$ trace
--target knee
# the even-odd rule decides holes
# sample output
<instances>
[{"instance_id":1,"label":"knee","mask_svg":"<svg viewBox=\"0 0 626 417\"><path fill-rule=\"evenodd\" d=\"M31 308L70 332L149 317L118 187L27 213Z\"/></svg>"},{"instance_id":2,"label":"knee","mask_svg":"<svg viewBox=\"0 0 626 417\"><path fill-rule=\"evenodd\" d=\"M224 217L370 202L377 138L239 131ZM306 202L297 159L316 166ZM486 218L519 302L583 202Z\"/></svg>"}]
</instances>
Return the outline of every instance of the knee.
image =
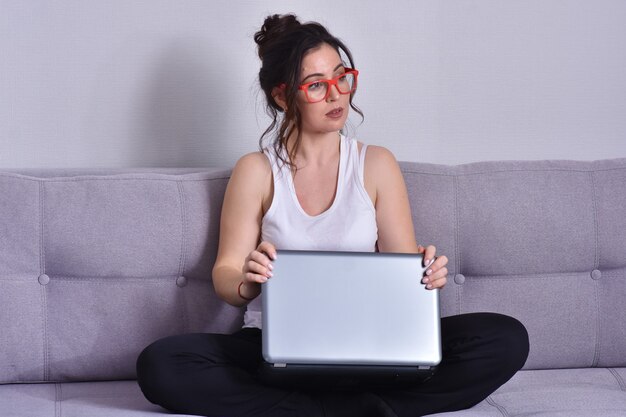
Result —
<instances>
[{"instance_id":1,"label":"knee","mask_svg":"<svg viewBox=\"0 0 626 417\"><path fill-rule=\"evenodd\" d=\"M515 372L523 367L527 359L529 352L529 338L527 330L523 324L518 320L512 317L506 315L493 313L492 318L493 324L498 336L497 337L500 347L499 351L505 367Z\"/></svg>"},{"instance_id":2,"label":"knee","mask_svg":"<svg viewBox=\"0 0 626 417\"><path fill-rule=\"evenodd\" d=\"M161 352L158 346L159 341L157 341L144 348L142 352L139 355L136 362L136 368L137 378L140 385L144 381L152 380L156 370L156 368L161 362Z\"/></svg>"},{"instance_id":3,"label":"knee","mask_svg":"<svg viewBox=\"0 0 626 417\"><path fill-rule=\"evenodd\" d=\"M162 405L161 400L166 392L168 391L167 382L172 380L168 367L168 363L171 357L168 348L167 338L158 340L145 348L140 354L137 359L136 365L137 381L145 397L151 402L155 404Z\"/></svg>"}]
</instances>

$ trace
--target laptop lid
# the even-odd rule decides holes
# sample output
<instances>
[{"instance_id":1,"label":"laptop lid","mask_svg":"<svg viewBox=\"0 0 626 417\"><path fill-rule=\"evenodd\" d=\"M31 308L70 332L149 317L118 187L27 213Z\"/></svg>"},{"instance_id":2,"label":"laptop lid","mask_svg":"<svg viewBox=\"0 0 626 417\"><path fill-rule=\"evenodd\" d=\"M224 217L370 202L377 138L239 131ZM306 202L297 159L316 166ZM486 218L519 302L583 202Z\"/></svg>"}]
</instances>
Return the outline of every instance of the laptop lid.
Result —
<instances>
[{"instance_id":1,"label":"laptop lid","mask_svg":"<svg viewBox=\"0 0 626 417\"><path fill-rule=\"evenodd\" d=\"M436 366L441 360L439 300L438 290L427 290L421 282L425 269L422 264L423 255L391 253L306 251L278 250L272 277L262 287L263 317L263 358L273 366L300 365L379 365L427 368Z\"/></svg>"}]
</instances>

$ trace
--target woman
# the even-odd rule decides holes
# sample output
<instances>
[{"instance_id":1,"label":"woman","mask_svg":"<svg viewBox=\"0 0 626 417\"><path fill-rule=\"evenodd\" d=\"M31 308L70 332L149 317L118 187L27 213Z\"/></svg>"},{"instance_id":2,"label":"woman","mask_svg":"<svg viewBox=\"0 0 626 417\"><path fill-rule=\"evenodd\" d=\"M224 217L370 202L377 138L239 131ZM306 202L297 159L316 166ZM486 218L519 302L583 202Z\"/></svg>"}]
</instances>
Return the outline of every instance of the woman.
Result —
<instances>
[{"instance_id":1,"label":"woman","mask_svg":"<svg viewBox=\"0 0 626 417\"><path fill-rule=\"evenodd\" d=\"M217 295L234 306L247 306L243 328L233 335L195 334L168 337L151 344L139 356L137 368L139 385L149 400L175 412L211 416L416 416L471 407L485 398L524 365L528 352L528 338L524 326L513 318L493 313L476 313L443 318L441 322L443 359L435 376L422 384L389 387L369 386L353 392L312 391L265 386L255 375L261 361L261 287L272 275L272 260L276 259L276 248L424 253L425 263L430 265L423 279L429 289L442 288L446 283L446 256L435 257L435 246L420 247L415 240L406 187L395 157L386 148L366 145L341 135L350 108L362 114L351 102L359 79L350 53L343 43L317 23L300 24L294 15L274 15L267 18L255 38L262 63L259 78L273 122L260 140L262 151L244 155L235 166L224 197L218 255L213 270L213 280ZM262 138L274 132L273 146L262 147Z\"/></svg>"}]
</instances>

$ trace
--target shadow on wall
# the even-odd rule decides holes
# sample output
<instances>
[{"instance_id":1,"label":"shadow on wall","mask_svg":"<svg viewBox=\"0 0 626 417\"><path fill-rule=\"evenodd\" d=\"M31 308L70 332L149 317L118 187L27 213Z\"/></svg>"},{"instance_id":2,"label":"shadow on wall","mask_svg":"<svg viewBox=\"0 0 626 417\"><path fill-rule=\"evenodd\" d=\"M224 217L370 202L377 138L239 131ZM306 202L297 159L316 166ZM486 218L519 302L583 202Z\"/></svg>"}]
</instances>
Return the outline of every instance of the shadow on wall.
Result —
<instances>
[{"instance_id":1,"label":"shadow on wall","mask_svg":"<svg viewBox=\"0 0 626 417\"><path fill-rule=\"evenodd\" d=\"M207 45L207 39L186 38L174 41L165 48L154 66L154 72L147 82L142 107L138 113L144 119L138 122L138 133L132 147L133 159L144 166L173 167L203 167L220 165L219 155L224 148L224 143L228 138L228 132L232 132L228 115L228 88L227 71L217 71L221 66L215 63L228 62L227 53L212 45Z\"/></svg>"}]
</instances>

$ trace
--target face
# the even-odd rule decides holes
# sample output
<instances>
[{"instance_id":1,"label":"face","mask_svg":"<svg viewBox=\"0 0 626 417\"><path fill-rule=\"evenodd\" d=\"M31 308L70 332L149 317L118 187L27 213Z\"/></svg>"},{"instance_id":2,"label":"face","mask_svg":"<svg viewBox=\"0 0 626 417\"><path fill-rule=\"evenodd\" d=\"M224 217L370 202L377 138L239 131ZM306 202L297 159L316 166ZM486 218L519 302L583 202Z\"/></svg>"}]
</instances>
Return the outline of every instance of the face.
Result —
<instances>
[{"instance_id":1,"label":"face","mask_svg":"<svg viewBox=\"0 0 626 417\"><path fill-rule=\"evenodd\" d=\"M315 134L336 132L342 129L348 117L350 94L340 94L335 85L330 87L330 91L326 99L315 103L308 102L304 91L299 91L296 102L301 115L303 133ZM301 66L300 85L318 80L326 80L335 78L345 72L345 68L337 51L328 44L323 44L319 47L311 50L303 57Z\"/></svg>"}]
</instances>

